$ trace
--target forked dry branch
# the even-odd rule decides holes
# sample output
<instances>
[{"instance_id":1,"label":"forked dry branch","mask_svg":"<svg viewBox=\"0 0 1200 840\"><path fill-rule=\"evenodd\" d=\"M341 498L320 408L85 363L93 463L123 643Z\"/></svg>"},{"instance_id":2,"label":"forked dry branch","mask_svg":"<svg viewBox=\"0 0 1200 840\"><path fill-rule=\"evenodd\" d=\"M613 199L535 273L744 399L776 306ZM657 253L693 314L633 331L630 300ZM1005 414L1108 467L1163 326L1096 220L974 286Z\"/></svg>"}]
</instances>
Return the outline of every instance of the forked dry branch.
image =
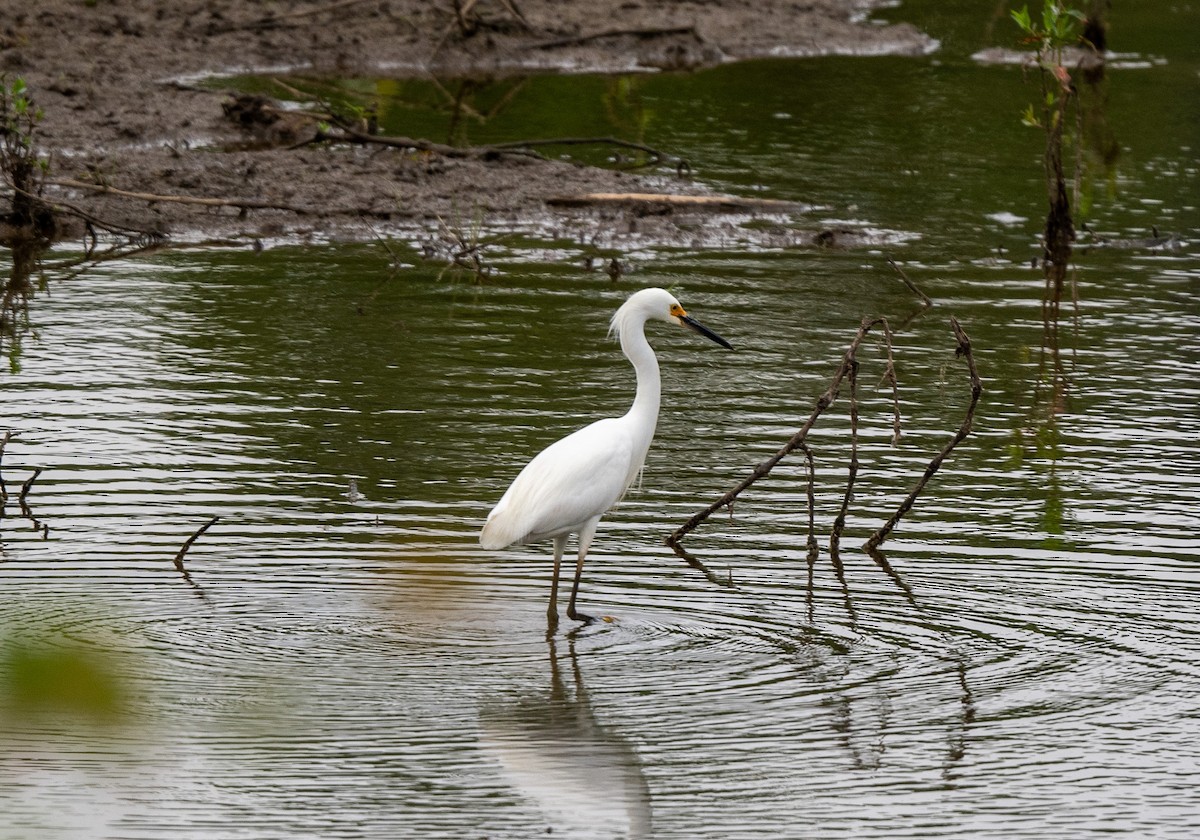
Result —
<instances>
[{"instance_id":1,"label":"forked dry branch","mask_svg":"<svg viewBox=\"0 0 1200 840\"><path fill-rule=\"evenodd\" d=\"M740 494L768 474L792 452L799 450L805 458L808 513L807 562L810 618L812 609L813 574L819 550L815 533L815 472L812 452L805 441L820 416L838 399L844 382L849 386L850 456L847 481L841 504L830 533L830 557L835 572L847 597L847 608L853 613L839 551L839 547L860 467L858 452L858 350L864 338L874 329L881 330L887 353L887 362L883 380L891 386L894 410L893 445L901 438L900 409L893 357L893 337L886 318L864 319L845 353L840 365L806 421L776 454L756 466L752 472L731 489L693 516L666 538L666 542L676 553L717 583L724 583L709 571L700 560L683 548L682 539L722 508L730 509ZM983 390L972 352L969 338L956 319L951 316L950 323L956 342L956 356L965 358L970 381L971 396L964 419L953 436L931 460L917 483L886 522L877 529L864 545L864 549L888 576L902 589L909 601L916 604L912 590L880 551L880 547L901 520L912 508L920 494L954 449L972 430L974 414Z\"/></svg>"}]
</instances>

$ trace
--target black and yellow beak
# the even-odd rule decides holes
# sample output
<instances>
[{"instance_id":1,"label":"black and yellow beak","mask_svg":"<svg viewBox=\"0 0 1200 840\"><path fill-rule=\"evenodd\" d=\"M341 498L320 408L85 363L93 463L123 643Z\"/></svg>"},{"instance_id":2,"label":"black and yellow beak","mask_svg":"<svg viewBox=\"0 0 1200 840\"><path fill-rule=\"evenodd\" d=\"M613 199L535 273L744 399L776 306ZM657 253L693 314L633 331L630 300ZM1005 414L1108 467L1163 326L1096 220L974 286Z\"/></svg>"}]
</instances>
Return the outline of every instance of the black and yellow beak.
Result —
<instances>
[{"instance_id":1,"label":"black and yellow beak","mask_svg":"<svg viewBox=\"0 0 1200 840\"><path fill-rule=\"evenodd\" d=\"M730 343L719 335L708 328L698 321L687 315L681 311L677 316L683 325L702 336L703 336L727 349L734 349Z\"/></svg>"}]
</instances>

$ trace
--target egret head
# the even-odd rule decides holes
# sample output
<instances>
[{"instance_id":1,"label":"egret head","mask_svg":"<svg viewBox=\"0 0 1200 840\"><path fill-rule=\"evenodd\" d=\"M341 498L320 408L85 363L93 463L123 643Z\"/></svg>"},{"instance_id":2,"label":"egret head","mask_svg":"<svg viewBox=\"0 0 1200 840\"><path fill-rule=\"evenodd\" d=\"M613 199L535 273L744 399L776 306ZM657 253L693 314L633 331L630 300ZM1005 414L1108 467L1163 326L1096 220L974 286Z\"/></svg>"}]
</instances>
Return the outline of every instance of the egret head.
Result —
<instances>
[{"instance_id":1,"label":"egret head","mask_svg":"<svg viewBox=\"0 0 1200 840\"><path fill-rule=\"evenodd\" d=\"M619 335L632 328L639 327L648 320L660 320L686 327L728 349L733 349L730 343L690 316L675 297L663 288L647 288L632 294L613 316L610 327L610 333Z\"/></svg>"}]
</instances>

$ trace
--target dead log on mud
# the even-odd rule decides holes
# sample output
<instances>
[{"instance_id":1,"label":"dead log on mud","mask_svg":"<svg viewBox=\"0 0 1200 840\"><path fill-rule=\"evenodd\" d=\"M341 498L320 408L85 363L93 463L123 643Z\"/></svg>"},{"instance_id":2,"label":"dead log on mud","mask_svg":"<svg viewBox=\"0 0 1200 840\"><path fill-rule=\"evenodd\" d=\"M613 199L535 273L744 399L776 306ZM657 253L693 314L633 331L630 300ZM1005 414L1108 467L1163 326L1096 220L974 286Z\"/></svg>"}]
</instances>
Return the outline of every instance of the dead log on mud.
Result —
<instances>
[{"instance_id":1,"label":"dead log on mud","mask_svg":"<svg viewBox=\"0 0 1200 840\"><path fill-rule=\"evenodd\" d=\"M626 206L638 209L660 208L667 209L691 209L716 212L788 212L800 209L801 205L795 202L772 199L750 198L735 196L711 196L645 193L584 193L586 194L553 196L546 199L546 205L573 208L595 206Z\"/></svg>"}]
</instances>

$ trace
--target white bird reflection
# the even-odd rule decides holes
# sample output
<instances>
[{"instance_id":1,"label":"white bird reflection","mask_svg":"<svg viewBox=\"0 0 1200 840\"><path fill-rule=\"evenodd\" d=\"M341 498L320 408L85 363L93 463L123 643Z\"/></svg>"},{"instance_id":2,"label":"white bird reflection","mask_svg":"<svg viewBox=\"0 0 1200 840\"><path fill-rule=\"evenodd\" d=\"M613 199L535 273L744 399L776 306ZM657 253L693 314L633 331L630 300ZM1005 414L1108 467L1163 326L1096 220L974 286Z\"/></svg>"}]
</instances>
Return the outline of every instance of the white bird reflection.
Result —
<instances>
[{"instance_id":1,"label":"white bird reflection","mask_svg":"<svg viewBox=\"0 0 1200 840\"><path fill-rule=\"evenodd\" d=\"M574 692L569 692L563 680L553 638L548 639L552 683L548 693L532 694L509 703L481 709L479 748L498 765L507 782L546 816L557 835L561 832L570 836L643 838L650 836L651 816L649 792L637 755L630 744L595 719L576 659L573 640L568 641Z\"/></svg>"}]
</instances>

